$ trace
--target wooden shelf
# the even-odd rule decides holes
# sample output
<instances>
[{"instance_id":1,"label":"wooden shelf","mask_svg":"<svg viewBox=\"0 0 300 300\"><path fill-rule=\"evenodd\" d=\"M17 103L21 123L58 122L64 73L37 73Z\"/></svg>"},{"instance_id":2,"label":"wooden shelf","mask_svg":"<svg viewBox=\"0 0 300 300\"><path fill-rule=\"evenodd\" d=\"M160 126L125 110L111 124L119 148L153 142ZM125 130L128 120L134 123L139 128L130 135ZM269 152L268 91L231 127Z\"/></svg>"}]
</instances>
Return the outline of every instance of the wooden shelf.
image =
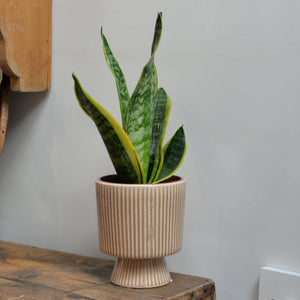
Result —
<instances>
[{"instance_id":1,"label":"wooden shelf","mask_svg":"<svg viewBox=\"0 0 300 300\"><path fill-rule=\"evenodd\" d=\"M44 91L50 89L51 75L51 12L52 0L0 0L0 67L6 75L10 77L10 89L14 91L27 92Z\"/></svg>"},{"instance_id":2,"label":"wooden shelf","mask_svg":"<svg viewBox=\"0 0 300 300\"><path fill-rule=\"evenodd\" d=\"M113 285L109 279L113 268L114 262L102 259L94 258L49 250L2 241L0 241L0 299L41 299L45 300L49 299L83 299L136 300L160 300L164 299L173 300L216 300L215 293L215 286L213 281L209 279L175 273L171 273L174 282L162 287L149 289L135 289L125 288Z\"/></svg>"}]
</instances>

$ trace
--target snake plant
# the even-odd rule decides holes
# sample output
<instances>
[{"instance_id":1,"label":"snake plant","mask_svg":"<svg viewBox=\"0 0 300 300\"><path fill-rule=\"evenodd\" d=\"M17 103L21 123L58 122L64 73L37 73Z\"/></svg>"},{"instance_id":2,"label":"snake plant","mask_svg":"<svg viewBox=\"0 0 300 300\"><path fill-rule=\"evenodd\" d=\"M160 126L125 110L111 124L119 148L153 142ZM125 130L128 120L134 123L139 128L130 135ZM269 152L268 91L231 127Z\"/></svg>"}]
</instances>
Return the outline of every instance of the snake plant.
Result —
<instances>
[{"instance_id":1,"label":"snake plant","mask_svg":"<svg viewBox=\"0 0 300 300\"><path fill-rule=\"evenodd\" d=\"M163 88L158 88L157 72L154 62L154 57L160 41L162 29L162 14L158 13L156 21L153 41L151 51L151 57L143 69L139 80L131 96L129 94L124 76L122 71L110 48L107 40L101 28L101 36L103 49L106 61L115 79L119 100L122 122L122 126L98 103L83 89L76 75L72 74L74 81L74 86L76 97L82 109L95 123L101 135L117 173L118 181L128 183L156 183L161 182L169 178L179 167L182 162L186 149L185 136L183 126L178 129L170 140L163 147L163 142L168 121L171 105L171 101Z\"/></svg>"}]
</instances>

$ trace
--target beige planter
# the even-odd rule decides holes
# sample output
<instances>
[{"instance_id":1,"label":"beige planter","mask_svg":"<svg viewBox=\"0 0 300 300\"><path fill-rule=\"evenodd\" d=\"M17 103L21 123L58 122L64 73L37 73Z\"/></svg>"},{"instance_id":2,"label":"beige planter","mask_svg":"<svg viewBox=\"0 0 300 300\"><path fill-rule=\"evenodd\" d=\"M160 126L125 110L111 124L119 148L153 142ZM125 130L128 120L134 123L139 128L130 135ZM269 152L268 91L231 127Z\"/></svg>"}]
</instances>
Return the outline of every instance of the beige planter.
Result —
<instances>
[{"instance_id":1,"label":"beige planter","mask_svg":"<svg viewBox=\"0 0 300 300\"><path fill-rule=\"evenodd\" d=\"M167 285L171 280L170 274L167 268L164 257L178 252L182 246L182 237L185 191L185 180L174 176L167 182L156 184L129 184L113 183L115 176L106 176L96 181L98 216L100 250L105 253L118 258L111 276L111 281L117 285L136 288L146 288Z\"/></svg>"}]
</instances>

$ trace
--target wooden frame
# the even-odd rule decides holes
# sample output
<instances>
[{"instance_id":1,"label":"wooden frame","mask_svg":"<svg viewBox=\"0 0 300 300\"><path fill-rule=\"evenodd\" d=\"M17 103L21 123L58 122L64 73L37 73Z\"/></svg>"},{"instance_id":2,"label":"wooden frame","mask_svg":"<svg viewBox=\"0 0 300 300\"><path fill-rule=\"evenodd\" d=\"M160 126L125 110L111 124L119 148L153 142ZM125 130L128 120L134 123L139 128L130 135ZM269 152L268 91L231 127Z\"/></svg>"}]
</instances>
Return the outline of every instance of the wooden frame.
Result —
<instances>
[{"instance_id":1,"label":"wooden frame","mask_svg":"<svg viewBox=\"0 0 300 300\"><path fill-rule=\"evenodd\" d=\"M33 92L49 90L51 81L51 35L52 13L52 0L0 0L0 68L8 78L1 84L0 91L0 153L1 153L5 137L8 117L8 90L23 92Z\"/></svg>"},{"instance_id":2,"label":"wooden frame","mask_svg":"<svg viewBox=\"0 0 300 300\"><path fill-rule=\"evenodd\" d=\"M10 89L14 91L27 92L44 91L50 89L51 75L51 14L52 0L0 0L0 67L6 75L10 77Z\"/></svg>"}]
</instances>

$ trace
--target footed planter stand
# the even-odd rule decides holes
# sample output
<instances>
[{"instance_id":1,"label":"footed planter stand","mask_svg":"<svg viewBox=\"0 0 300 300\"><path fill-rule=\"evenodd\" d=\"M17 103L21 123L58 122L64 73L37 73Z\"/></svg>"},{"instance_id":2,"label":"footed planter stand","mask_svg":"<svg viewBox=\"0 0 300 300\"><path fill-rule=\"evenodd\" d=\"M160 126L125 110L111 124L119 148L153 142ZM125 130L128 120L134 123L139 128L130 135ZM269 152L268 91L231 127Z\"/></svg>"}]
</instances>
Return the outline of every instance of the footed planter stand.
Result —
<instances>
[{"instance_id":1,"label":"footed planter stand","mask_svg":"<svg viewBox=\"0 0 300 300\"><path fill-rule=\"evenodd\" d=\"M103 177L96 181L98 216L100 250L107 254L118 258L111 276L111 281L117 285L135 288L145 288L156 287L168 284L171 280L170 274L167 268L164 257L175 253L181 250L185 193L185 180L175 175L165 182L157 184L123 184L114 182L116 175Z\"/></svg>"}]
</instances>

